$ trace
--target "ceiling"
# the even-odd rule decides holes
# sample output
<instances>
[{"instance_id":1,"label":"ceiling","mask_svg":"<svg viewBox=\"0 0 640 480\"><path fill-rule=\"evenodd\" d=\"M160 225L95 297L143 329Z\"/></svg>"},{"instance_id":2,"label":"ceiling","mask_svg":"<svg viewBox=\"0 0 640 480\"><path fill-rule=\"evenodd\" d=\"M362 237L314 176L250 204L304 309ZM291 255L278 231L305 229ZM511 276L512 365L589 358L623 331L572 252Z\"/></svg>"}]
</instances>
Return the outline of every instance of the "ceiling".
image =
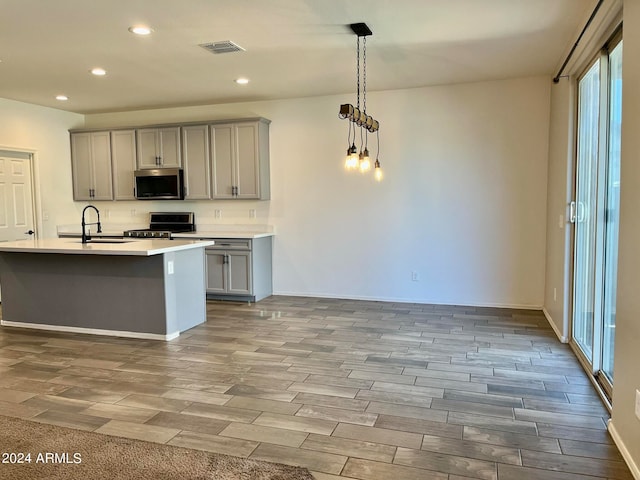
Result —
<instances>
[{"instance_id":1,"label":"ceiling","mask_svg":"<svg viewBox=\"0 0 640 480\"><path fill-rule=\"evenodd\" d=\"M175 0L0 0L0 97L81 113L88 113L288 98L355 92L355 37L347 24L365 21L374 34L367 38L367 90L385 90L553 73L595 6L595 0ZM228 39L247 49L243 52L215 55L197 45ZM150 36L138 37L127 30L133 24L147 24L155 30ZM88 70L100 66L108 72L103 78L91 75ZM244 75L251 80L247 86L237 85L233 80ZM61 103L54 97L64 93L70 100Z\"/></svg>"}]
</instances>

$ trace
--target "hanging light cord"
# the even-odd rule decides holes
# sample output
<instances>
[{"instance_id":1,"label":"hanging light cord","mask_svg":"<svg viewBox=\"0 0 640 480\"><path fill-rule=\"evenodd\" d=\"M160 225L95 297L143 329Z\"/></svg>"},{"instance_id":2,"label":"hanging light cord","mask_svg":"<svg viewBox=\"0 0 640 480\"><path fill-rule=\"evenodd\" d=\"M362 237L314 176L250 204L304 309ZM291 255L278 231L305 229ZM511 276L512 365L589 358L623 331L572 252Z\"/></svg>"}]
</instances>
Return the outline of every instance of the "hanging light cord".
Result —
<instances>
[{"instance_id":1,"label":"hanging light cord","mask_svg":"<svg viewBox=\"0 0 640 480\"><path fill-rule=\"evenodd\" d=\"M366 37L367 36L363 37L363 71L363 85L362 89L363 95L363 112L367 113L366 112Z\"/></svg>"},{"instance_id":2,"label":"hanging light cord","mask_svg":"<svg viewBox=\"0 0 640 480\"><path fill-rule=\"evenodd\" d=\"M363 78L363 85L362 89L363 93L363 111L366 115L366 35L363 38L363 68L362 72ZM365 149L367 149L368 143L368 129L365 133ZM361 125L361 131L364 129Z\"/></svg>"},{"instance_id":3,"label":"hanging light cord","mask_svg":"<svg viewBox=\"0 0 640 480\"><path fill-rule=\"evenodd\" d=\"M378 161L379 155L380 146L379 137L379 132L377 129L376 133L377 139L377 148L376 157L376 161Z\"/></svg>"},{"instance_id":4,"label":"hanging light cord","mask_svg":"<svg viewBox=\"0 0 640 480\"><path fill-rule=\"evenodd\" d=\"M351 145L351 136L352 128L351 123L353 122L347 122L349 123L348 136L348 147L352 146Z\"/></svg>"},{"instance_id":5,"label":"hanging light cord","mask_svg":"<svg viewBox=\"0 0 640 480\"><path fill-rule=\"evenodd\" d=\"M358 35L357 40L357 73L357 107L359 110L360 106L360 38Z\"/></svg>"}]
</instances>

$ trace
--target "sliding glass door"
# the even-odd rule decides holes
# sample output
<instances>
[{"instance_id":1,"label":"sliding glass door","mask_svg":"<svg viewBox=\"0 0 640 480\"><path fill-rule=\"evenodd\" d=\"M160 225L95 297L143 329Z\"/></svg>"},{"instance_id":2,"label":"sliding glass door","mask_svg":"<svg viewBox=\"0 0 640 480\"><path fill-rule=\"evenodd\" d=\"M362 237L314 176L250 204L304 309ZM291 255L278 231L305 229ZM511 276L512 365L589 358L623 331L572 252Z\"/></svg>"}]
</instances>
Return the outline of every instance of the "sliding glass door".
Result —
<instances>
[{"instance_id":1,"label":"sliding glass door","mask_svg":"<svg viewBox=\"0 0 640 480\"><path fill-rule=\"evenodd\" d=\"M613 363L615 335L618 250L620 179L620 164L622 97L622 42L619 42L609 56L609 106L608 159L606 173L604 224L605 234L604 244L603 325L603 349L601 371L609 384L613 384Z\"/></svg>"},{"instance_id":2,"label":"sliding glass door","mask_svg":"<svg viewBox=\"0 0 640 480\"><path fill-rule=\"evenodd\" d=\"M600 70L601 60L597 59L579 81L577 166L576 171L576 199L572 204L572 219L575 224L573 338L591 364L593 358L596 249L596 223L598 164L600 104Z\"/></svg>"},{"instance_id":3,"label":"sliding glass door","mask_svg":"<svg viewBox=\"0 0 640 480\"><path fill-rule=\"evenodd\" d=\"M610 396L613 379L613 356L615 337L615 312L619 210L620 168L620 138L622 91L622 40L618 38L606 47L579 78L578 87L577 155L575 186L575 199L571 205L571 219L575 226L573 285L572 341L583 360Z\"/></svg>"}]
</instances>

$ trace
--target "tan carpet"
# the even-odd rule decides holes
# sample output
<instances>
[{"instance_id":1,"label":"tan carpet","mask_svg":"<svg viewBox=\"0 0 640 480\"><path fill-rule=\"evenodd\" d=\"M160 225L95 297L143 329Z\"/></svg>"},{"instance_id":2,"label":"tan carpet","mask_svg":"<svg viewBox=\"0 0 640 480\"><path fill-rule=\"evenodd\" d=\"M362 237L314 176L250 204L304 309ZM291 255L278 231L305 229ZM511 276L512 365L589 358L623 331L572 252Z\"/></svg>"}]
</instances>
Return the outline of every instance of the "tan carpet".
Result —
<instances>
[{"instance_id":1,"label":"tan carpet","mask_svg":"<svg viewBox=\"0 0 640 480\"><path fill-rule=\"evenodd\" d=\"M8 417L0 416L0 479L23 480L48 479L55 480L100 480L104 479L123 480L179 480L211 479L222 480L314 480L308 469L211 453L87 432ZM6 462L16 461L19 453L31 453L31 463L14 464ZM80 463L74 463L79 457ZM51 454L58 454L57 458Z\"/></svg>"}]
</instances>

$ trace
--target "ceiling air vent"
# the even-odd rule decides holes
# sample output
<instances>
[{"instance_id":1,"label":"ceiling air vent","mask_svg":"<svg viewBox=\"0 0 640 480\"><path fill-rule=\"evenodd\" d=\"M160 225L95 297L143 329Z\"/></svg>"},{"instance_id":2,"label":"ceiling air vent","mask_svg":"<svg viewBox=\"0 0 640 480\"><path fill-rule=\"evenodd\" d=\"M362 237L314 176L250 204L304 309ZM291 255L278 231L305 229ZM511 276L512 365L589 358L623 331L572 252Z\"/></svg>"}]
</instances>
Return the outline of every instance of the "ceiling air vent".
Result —
<instances>
[{"instance_id":1,"label":"ceiling air vent","mask_svg":"<svg viewBox=\"0 0 640 480\"><path fill-rule=\"evenodd\" d=\"M229 40L224 40L226 41L221 41L209 43L200 44L199 46L205 49L214 54L221 54L242 51L246 50L240 46Z\"/></svg>"}]
</instances>

